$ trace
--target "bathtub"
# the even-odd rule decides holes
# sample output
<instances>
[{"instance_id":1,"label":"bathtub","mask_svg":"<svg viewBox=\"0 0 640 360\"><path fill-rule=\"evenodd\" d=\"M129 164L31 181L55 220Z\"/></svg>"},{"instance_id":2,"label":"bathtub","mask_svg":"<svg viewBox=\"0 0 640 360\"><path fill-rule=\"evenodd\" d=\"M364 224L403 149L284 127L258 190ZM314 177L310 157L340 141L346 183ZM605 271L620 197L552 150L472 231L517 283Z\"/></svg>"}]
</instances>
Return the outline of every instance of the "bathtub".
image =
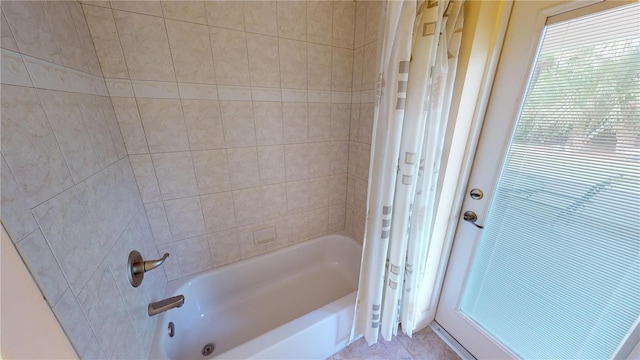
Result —
<instances>
[{"instance_id":1,"label":"bathtub","mask_svg":"<svg viewBox=\"0 0 640 360\"><path fill-rule=\"evenodd\" d=\"M352 322L362 249L356 241L344 235L332 234L307 241L277 251L169 282L165 296L185 295L184 306L160 313L150 352L150 359L324 359L348 345ZM173 323L174 337L169 336L169 323ZM209 355L202 354L209 343L208 350L213 350Z\"/></svg>"}]
</instances>

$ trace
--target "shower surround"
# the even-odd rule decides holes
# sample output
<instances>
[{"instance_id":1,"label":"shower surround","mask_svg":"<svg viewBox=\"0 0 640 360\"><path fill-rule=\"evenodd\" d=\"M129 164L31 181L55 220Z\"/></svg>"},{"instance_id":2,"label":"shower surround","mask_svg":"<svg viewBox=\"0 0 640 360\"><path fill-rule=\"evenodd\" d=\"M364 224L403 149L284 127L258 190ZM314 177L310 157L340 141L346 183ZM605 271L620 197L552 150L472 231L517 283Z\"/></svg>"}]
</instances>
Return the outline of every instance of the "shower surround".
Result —
<instances>
[{"instance_id":1,"label":"shower surround","mask_svg":"<svg viewBox=\"0 0 640 360\"><path fill-rule=\"evenodd\" d=\"M158 249L172 254L164 266L170 280L257 255L345 228L361 236L363 227L371 132L372 106L370 94L360 96L361 89L373 89L372 71L375 65L375 36L377 32L378 3L343 1L265 1L151 2L86 2L83 7ZM276 233L272 242L257 245L253 232L270 229Z\"/></svg>"},{"instance_id":2,"label":"shower surround","mask_svg":"<svg viewBox=\"0 0 640 360\"><path fill-rule=\"evenodd\" d=\"M280 248L344 228L359 239L363 239L373 111L377 34L380 3L371 1L185 2L135 1L2 1L2 212L1 219L80 358L146 358L156 318L146 317L146 305L162 297L167 281ZM172 253L161 270L150 272L137 290L129 285L123 269L129 250L139 249L146 258L157 258L163 251ZM265 245L256 245L254 231L273 228L276 240Z\"/></svg>"}]
</instances>

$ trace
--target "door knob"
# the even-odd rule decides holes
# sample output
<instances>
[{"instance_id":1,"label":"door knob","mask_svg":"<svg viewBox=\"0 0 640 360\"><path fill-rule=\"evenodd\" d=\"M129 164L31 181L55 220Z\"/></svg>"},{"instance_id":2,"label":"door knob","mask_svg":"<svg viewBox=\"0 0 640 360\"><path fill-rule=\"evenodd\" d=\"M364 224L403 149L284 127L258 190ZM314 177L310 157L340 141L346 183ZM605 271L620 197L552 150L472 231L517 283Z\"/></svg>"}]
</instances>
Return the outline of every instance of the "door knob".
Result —
<instances>
[{"instance_id":1,"label":"door knob","mask_svg":"<svg viewBox=\"0 0 640 360\"><path fill-rule=\"evenodd\" d=\"M480 225L479 225L476 223L477 219L477 215L475 212L471 211L467 211L463 214L463 218L464 220L469 222L476 226L478 228L482 229L485 227Z\"/></svg>"}]
</instances>

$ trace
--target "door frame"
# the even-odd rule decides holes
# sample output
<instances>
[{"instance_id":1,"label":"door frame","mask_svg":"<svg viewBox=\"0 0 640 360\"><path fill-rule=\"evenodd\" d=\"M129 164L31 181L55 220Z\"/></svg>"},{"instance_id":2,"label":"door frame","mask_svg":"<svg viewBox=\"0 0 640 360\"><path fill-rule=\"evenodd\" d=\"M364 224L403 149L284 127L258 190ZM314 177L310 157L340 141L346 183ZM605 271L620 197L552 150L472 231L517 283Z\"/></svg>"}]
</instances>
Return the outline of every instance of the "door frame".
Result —
<instances>
[{"instance_id":1,"label":"door frame","mask_svg":"<svg viewBox=\"0 0 640 360\"><path fill-rule=\"evenodd\" d=\"M486 92L489 98L481 131L476 144L472 143L468 150L466 186L461 187L464 191L460 209L475 211L480 218L478 222L483 225L485 216L488 211L515 124L515 119L520 109L533 63L542 38L542 31L546 23L560 21L569 16L580 16L581 12L595 12L634 2L625 0L605 1L597 0L589 1L573 0L544 2L549 5L534 13L527 11L525 4L511 11L510 23L515 17L522 25L522 15L517 12L528 14L525 26L519 26L510 32L507 28L502 52L494 80L494 87ZM479 358L517 358L514 354L486 334L484 330L458 311L463 292L480 237L480 230L461 220L461 216L457 213L453 244L435 317L436 321L473 354ZM640 324L636 323L616 351L613 358L626 358L632 351L640 346ZM486 128L496 124L505 124L502 130L510 136L492 136L486 133ZM472 188L482 188L486 196L480 201L472 201L466 196ZM491 98L507 99L509 108L491 106ZM473 174L479 172L492 173L480 180ZM480 150L490 155L475 159L476 150ZM477 345L479 338L488 339L487 346ZM522 33L531 33L525 42L520 41ZM517 85L508 87L501 85L507 83Z\"/></svg>"}]
</instances>

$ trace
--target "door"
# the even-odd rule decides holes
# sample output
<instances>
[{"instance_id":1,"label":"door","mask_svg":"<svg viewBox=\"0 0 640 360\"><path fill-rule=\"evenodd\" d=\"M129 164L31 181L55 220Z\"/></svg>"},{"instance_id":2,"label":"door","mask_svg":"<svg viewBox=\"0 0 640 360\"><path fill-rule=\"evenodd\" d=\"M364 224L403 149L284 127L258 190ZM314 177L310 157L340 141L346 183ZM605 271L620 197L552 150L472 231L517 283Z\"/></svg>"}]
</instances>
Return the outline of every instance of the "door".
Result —
<instances>
[{"instance_id":1,"label":"door","mask_svg":"<svg viewBox=\"0 0 640 360\"><path fill-rule=\"evenodd\" d=\"M640 4L617 1L602 2L516 1L513 8L468 187L435 320L478 359L515 358L626 358L640 338L640 178L640 20Z\"/></svg>"}]
</instances>

